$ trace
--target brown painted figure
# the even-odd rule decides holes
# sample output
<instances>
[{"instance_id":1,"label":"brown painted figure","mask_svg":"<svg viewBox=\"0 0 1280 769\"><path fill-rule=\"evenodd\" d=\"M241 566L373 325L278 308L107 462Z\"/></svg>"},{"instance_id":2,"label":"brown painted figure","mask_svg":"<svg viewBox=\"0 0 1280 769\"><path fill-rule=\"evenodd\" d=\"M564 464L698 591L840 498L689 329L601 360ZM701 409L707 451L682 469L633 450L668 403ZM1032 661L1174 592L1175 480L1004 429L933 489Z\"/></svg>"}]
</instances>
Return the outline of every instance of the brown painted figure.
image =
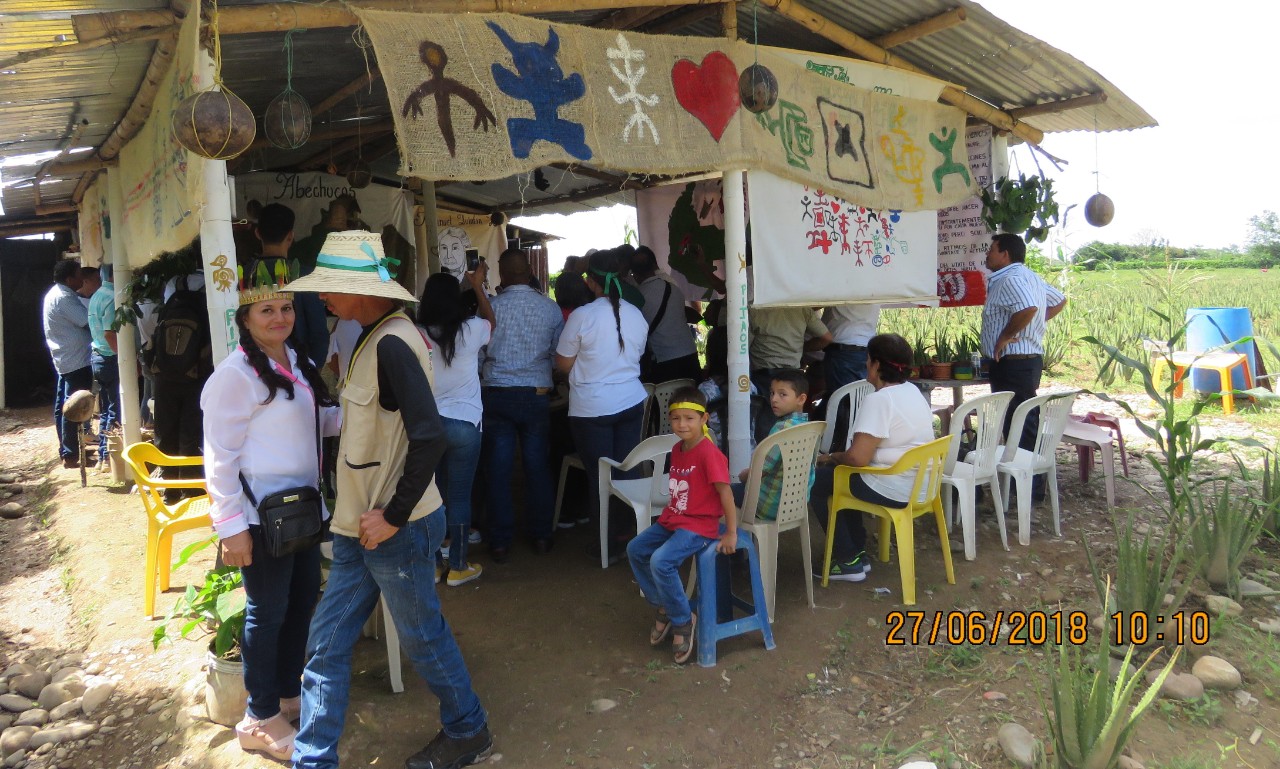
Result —
<instances>
[{"instance_id":1,"label":"brown painted figure","mask_svg":"<svg viewBox=\"0 0 1280 769\"><path fill-rule=\"evenodd\" d=\"M406 99L402 112L404 116L420 117L424 114L420 103L426 96L433 96L436 104L438 125L451 156L455 156L456 143L452 121L450 96L458 96L472 106L475 111L473 130L482 128L487 132L490 125L496 125L496 117L473 89L443 75L449 59L442 46L431 41L423 41L420 46L420 58L432 74Z\"/></svg>"}]
</instances>

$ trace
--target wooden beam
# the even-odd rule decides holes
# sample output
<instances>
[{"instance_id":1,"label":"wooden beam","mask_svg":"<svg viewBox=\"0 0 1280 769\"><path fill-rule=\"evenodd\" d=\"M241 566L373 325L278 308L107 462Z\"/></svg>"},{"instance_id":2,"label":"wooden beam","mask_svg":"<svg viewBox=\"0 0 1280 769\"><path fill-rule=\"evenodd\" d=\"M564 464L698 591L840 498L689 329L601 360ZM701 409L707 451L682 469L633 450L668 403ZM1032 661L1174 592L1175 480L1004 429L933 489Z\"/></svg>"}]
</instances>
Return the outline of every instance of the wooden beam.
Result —
<instances>
[{"instance_id":1,"label":"wooden beam","mask_svg":"<svg viewBox=\"0 0 1280 769\"><path fill-rule=\"evenodd\" d=\"M357 126L352 121L337 125L328 125L311 133L303 147L319 142L362 136L377 136L394 130L394 124L391 120ZM252 151L275 146L261 132L251 144L248 150L236 158L228 161L228 173L246 172L251 169L250 155ZM318 156L314 156L303 162L304 164ZM327 155L330 150L326 150L323 154Z\"/></svg>"},{"instance_id":2,"label":"wooden beam","mask_svg":"<svg viewBox=\"0 0 1280 769\"><path fill-rule=\"evenodd\" d=\"M327 112L360 90L367 87L381 78L380 70L375 66L371 70L339 89L312 108L312 115L313 119Z\"/></svg>"},{"instance_id":3,"label":"wooden beam","mask_svg":"<svg viewBox=\"0 0 1280 769\"><path fill-rule=\"evenodd\" d=\"M809 30L833 42L861 58L891 67L930 76L927 72L829 19L791 0L758 0L761 5L769 7ZM1006 130L1033 144L1040 144L1043 140L1043 132L1017 120L1007 113L992 105L968 94L959 88L949 85L943 89L940 99L1000 129Z\"/></svg>"},{"instance_id":4,"label":"wooden beam","mask_svg":"<svg viewBox=\"0 0 1280 769\"><path fill-rule=\"evenodd\" d=\"M726 0L362 0L361 5L369 9L409 11L420 13L488 13L503 12L528 15L541 13L718 4ZM285 31L296 28L314 29L357 26L358 18L344 4L269 3L225 6L219 9L219 29L221 34L229 35ZM78 41L84 43L104 38L113 38L139 30L176 29L180 19L172 10L133 10L74 15L72 21Z\"/></svg>"},{"instance_id":5,"label":"wooden beam","mask_svg":"<svg viewBox=\"0 0 1280 769\"><path fill-rule=\"evenodd\" d=\"M108 138L99 148L97 155L102 160L113 160L118 155L120 150L141 128L149 117L162 80L167 71L176 51L177 31L175 27L171 34L158 40L142 82L129 107Z\"/></svg>"},{"instance_id":6,"label":"wooden beam","mask_svg":"<svg viewBox=\"0 0 1280 769\"><path fill-rule=\"evenodd\" d=\"M58 214L74 213L78 211L78 206L72 203L69 202L65 203L61 203L42 205L37 205L35 211L38 216L46 216Z\"/></svg>"},{"instance_id":7,"label":"wooden beam","mask_svg":"<svg viewBox=\"0 0 1280 769\"><path fill-rule=\"evenodd\" d=\"M52 217L47 220L37 219L29 219L7 222L0 224L0 238L13 237L68 230L72 230L76 225L76 218Z\"/></svg>"},{"instance_id":8,"label":"wooden beam","mask_svg":"<svg viewBox=\"0 0 1280 769\"><path fill-rule=\"evenodd\" d=\"M1051 114L1094 105L1106 102L1108 98L1106 92L1095 92L1080 96L1023 107L1008 109L1009 114L1019 120L1038 115Z\"/></svg>"},{"instance_id":9,"label":"wooden beam","mask_svg":"<svg viewBox=\"0 0 1280 769\"><path fill-rule=\"evenodd\" d=\"M11 70L30 62L52 57L57 57L80 53L105 46L150 40L167 34L167 30L140 29L111 37L105 37L86 42L79 42L25 51L4 61L0 61L0 70Z\"/></svg>"},{"instance_id":10,"label":"wooden beam","mask_svg":"<svg viewBox=\"0 0 1280 769\"><path fill-rule=\"evenodd\" d=\"M885 49L893 48L959 25L965 22L967 15L964 8L957 7L951 10L874 39L873 43Z\"/></svg>"},{"instance_id":11,"label":"wooden beam","mask_svg":"<svg viewBox=\"0 0 1280 769\"><path fill-rule=\"evenodd\" d=\"M618 184L602 184L573 193L529 201L515 201L511 203L495 206L495 210L503 212L519 211L526 209L539 208L562 203L579 202L623 191Z\"/></svg>"},{"instance_id":12,"label":"wooden beam","mask_svg":"<svg viewBox=\"0 0 1280 769\"><path fill-rule=\"evenodd\" d=\"M721 27L723 36L730 40L734 40L738 39L738 2L729 2L722 6L720 10L721 20Z\"/></svg>"},{"instance_id":13,"label":"wooden beam","mask_svg":"<svg viewBox=\"0 0 1280 769\"><path fill-rule=\"evenodd\" d=\"M51 177L69 177L92 171L98 171L116 165L117 160L103 160L97 157L90 157L84 159L53 163L48 166L47 175Z\"/></svg>"}]
</instances>

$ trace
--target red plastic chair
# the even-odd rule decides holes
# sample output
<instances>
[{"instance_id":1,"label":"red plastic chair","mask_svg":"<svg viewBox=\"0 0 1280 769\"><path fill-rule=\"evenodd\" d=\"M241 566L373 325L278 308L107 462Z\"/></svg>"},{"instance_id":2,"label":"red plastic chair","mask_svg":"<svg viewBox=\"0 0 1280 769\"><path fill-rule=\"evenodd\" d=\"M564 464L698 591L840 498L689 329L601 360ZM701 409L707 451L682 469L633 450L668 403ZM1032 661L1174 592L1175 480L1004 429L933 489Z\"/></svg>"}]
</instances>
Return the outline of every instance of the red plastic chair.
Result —
<instances>
[{"instance_id":1,"label":"red plastic chair","mask_svg":"<svg viewBox=\"0 0 1280 769\"><path fill-rule=\"evenodd\" d=\"M1090 424L1110 430L1116 443L1121 460L1124 477L1129 477L1129 469L1122 430L1118 418L1101 412L1090 412L1082 416L1072 414L1071 419L1084 423ZM1094 451L1092 447L1081 445L1077 447L1081 483L1087 483L1094 461Z\"/></svg>"}]
</instances>

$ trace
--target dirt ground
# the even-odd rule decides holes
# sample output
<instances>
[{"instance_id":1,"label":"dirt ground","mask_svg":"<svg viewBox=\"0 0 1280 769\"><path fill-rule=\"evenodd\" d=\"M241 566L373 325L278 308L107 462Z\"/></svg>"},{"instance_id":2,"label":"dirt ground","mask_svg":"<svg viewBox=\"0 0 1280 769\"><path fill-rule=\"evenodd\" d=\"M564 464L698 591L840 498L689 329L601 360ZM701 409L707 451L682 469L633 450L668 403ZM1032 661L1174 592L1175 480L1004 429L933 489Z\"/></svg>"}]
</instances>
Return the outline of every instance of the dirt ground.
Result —
<instances>
[{"instance_id":1,"label":"dirt ground","mask_svg":"<svg viewBox=\"0 0 1280 769\"><path fill-rule=\"evenodd\" d=\"M816 609L806 605L798 535L782 535L774 651L765 651L756 633L720 643L717 667L674 666L668 650L654 651L646 643L651 615L624 563L602 571L588 554L589 532L575 529L558 534L554 552L540 556L518 545L508 564L493 565L479 545L475 557L486 569L480 580L458 588L440 587L444 610L463 649L496 738L494 762L510 767L832 767L895 768L913 758L933 759L941 767L1006 767L994 735L1003 722L1017 721L1043 740L1048 734L1041 708L1047 658L1044 648L1005 646L886 646L886 613L903 609L896 560L876 566L866 583L815 587ZM139 501L95 472L82 490L77 473L58 467L46 408L0 412L0 470L22 475L27 517L0 522L0 666L42 652L81 650L124 679L107 712L139 712L91 753L75 757L63 767L265 767L279 764L240 753L227 729L179 730L169 709L146 710L202 677L203 643L181 641L153 651L148 640L156 623L142 617L142 568L146 524ZM1062 539L1054 539L1047 505L1034 510L1032 545L1020 547L1011 528L1012 551L1002 551L989 503L979 510L978 560L969 563L955 553L956 585L947 585L930 523L917 528L919 611L1076 609L1095 614L1097 602L1081 543L1103 548L1112 539L1099 473L1084 487L1076 475L1075 455L1062 452ZM1211 645L1186 649L1178 668L1184 671L1208 649L1238 666L1258 706L1250 712L1238 709L1230 693L1191 704L1158 703L1141 725L1131 753L1149 768L1280 767L1280 641L1252 628L1251 618L1274 618L1280 606L1272 599L1246 601L1243 619L1215 622ZM433 696L407 667L404 694L391 693L384 643L368 638L357 649L351 708L341 747L343 766L397 767L436 733L438 723ZM208 561L190 564L174 575L174 589L158 598L158 611L173 605L181 586L198 579ZM1269 540L1246 564L1246 571L1275 570L1280 550ZM1151 504L1135 485L1119 482L1120 506ZM1198 609L1203 593L1196 586L1187 601ZM1150 473L1133 457L1135 481ZM180 536L177 548L198 536Z\"/></svg>"}]
</instances>

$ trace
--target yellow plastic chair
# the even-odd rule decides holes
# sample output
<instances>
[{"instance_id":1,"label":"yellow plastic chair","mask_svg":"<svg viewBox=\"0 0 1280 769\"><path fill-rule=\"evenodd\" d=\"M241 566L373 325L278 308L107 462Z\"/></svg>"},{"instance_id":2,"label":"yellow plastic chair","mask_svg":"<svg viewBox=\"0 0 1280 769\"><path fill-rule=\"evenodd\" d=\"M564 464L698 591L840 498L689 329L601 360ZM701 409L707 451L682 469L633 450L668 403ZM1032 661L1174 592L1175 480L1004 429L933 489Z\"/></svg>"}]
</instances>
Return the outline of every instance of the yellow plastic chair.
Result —
<instances>
[{"instance_id":1,"label":"yellow plastic chair","mask_svg":"<svg viewBox=\"0 0 1280 769\"><path fill-rule=\"evenodd\" d=\"M187 479L169 479L153 477L153 471L158 468L202 466L203 457L174 457L163 453L152 444L143 442L129 445L124 452L124 459L131 471L148 517L148 524L144 581L144 613L149 618L155 617L155 593L158 575L160 592L168 590L170 586L172 539L177 533L211 526L210 508L211 504L203 478ZM168 489L195 489L206 490L201 496L185 498L173 505L166 504L163 493Z\"/></svg>"},{"instance_id":2,"label":"yellow plastic chair","mask_svg":"<svg viewBox=\"0 0 1280 769\"><path fill-rule=\"evenodd\" d=\"M915 518L933 511L940 539L948 584L956 584L940 490L946 454L951 440L949 435L907 451L894 465L888 468L836 466L834 476L834 493L830 503L823 571L822 587L828 586L834 538L835 517L842 509L869 513L881 518L879 533L879 560L888 563L890 551L890 528L896 532L904 605L916 604L913 522ZM908 505L902 508L890 508L856 499L849 492L851 475L859 474L896 475L915 470L916 474ZM917 502L922 496L926 501Z\"/></svg>"}]
</instances>

